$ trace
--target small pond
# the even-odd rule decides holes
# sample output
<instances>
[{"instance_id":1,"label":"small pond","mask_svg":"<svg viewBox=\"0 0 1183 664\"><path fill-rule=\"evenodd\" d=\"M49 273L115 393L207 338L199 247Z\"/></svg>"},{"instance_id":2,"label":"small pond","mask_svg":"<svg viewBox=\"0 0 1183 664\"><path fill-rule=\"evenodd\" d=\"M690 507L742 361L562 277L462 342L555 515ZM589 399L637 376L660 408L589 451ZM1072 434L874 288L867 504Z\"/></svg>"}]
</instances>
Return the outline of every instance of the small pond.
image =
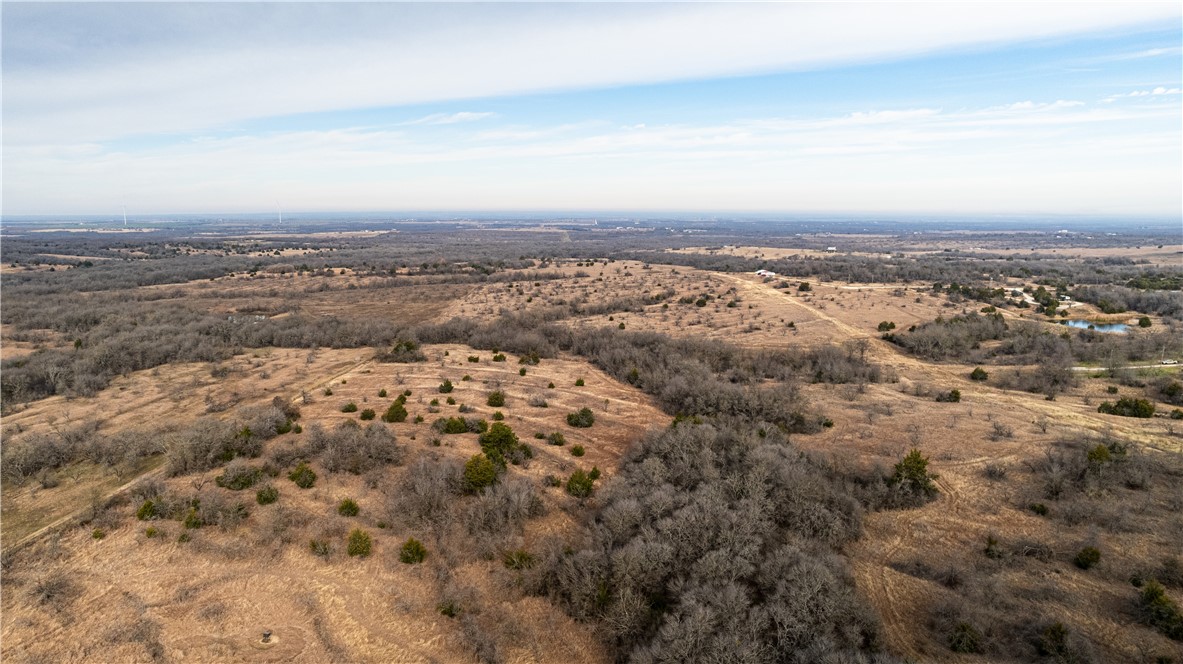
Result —
<instances>
[{"instance_id":1,"label":"small pond","mask_svg":"<svg viewBox=\"0 0 1183 664\"><path fill-rule=\"evenodd\" d=\"M1120 323L1108 324L1102 324L1084 320L1069 320L1065 321L1061 321L1061 325L1082 329L1092 329L1099 332L1118 333L1126 333L1128 330L1128 325Z\"/></svg>"}]
</instances>

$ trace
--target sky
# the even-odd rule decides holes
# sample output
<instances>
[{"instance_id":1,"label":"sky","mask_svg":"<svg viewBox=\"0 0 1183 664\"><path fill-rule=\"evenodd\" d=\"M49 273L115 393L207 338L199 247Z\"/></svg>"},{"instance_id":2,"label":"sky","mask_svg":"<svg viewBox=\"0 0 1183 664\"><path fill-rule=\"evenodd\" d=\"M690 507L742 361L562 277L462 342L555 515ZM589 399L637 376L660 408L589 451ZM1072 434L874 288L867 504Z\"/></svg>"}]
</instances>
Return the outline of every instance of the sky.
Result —
<instances>
[{"instance_id":1,"label":"sky","mask_svg":"<svg viewBox=\"0 0 1183 664\"><path fill-rule=\"evenodd\" d=\"M1177 2L877 3L336 3L3 3L0 7L3 79L3 215L143 214L288 211L656 211L914 214L1049 214L1179 218L1183 209L1183 10Z\"/></svg>"}]
</instances>

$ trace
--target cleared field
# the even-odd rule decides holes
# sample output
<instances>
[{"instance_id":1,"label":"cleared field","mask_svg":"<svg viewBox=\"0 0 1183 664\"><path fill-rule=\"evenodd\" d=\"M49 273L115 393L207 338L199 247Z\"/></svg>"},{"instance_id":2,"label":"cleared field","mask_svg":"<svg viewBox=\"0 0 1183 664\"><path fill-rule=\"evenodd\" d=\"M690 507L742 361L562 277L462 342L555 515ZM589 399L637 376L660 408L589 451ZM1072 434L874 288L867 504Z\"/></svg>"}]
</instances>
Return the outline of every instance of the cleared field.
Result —
<instances>
[{"instance_id":1,"label":"cleared field","mask_svg":"<svg viewBox=\"0 0 1183 664\"><path fill-rule=\"evenodd\" d=\"M155 294L168 294L164 300L173 299L211 311L225 314L248 313L274 314L279 312L328 317L332 316L378 318L409 324L434 319L447 303L468 293L472 286L459 284L414 284L388 286L389 278L357 275L350 270L342 270L328 276L292 273L277 274L243 274L177 285L149 286L136 290Z\"/></svg>"}]
</instances>

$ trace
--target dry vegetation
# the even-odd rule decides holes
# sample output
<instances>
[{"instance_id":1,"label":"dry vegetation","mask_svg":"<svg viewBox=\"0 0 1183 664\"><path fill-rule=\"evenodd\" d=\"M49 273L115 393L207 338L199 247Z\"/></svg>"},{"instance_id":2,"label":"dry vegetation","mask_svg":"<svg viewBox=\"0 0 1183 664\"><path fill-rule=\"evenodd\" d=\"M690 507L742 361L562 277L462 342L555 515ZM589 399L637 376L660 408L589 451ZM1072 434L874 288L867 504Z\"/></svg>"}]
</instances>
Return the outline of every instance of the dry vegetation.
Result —
<instances>
[{"instance_id":1,"label":"dry vegetation","mask_svg":"<svg viewBox=\"0 0 1183 664\"><path fill-rule=\"evenodd\" d=\"M1128 336L1065 329L1012 293L1058 284L1038 270L964 282L977 290L953 290L948 255L1030 253L1031 237L932 237L925 247L895 235L800 236L797 246L736 246L639 252L570 242L566 231L524 229L502 248L434 247L431 238L404 236L396 250L383 233L264 236L223 245L110 246L91 240L29 255L14 249L24 281L6 280L3 328L3 656L14 661L882 661L1183 661L1180 642L1140 597L1160 583L1174 603L1183 602L1183 411L1178 371L1156 360L1181 355L1179 294L1128 287L1138 270L1119 261L1113 284L1092 280L1095 259L1136 257L1123 247L1038 245L1052 272L1079 269L1072 318L1134 323ZM173 266L129 285L112 254ZM1126 417L1097 410L1122 398L1154 405L1154 418ZM98 269L111 286L75 294L73 273ZM915 484L899 465L913 449L928 461ZM753 275L764 260L779 276ZM448 250L469 262L439 262Z\"/></svg>"}]
</instances>

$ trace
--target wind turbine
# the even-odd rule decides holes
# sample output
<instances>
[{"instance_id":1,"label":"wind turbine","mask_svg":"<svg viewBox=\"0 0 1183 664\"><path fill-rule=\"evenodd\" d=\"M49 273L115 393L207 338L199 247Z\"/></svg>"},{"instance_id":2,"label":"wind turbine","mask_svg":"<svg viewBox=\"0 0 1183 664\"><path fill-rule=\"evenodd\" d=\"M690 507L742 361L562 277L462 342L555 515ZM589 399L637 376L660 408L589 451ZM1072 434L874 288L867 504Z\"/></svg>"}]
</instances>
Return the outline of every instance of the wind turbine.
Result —
<instances>
[{"instance_id":1,"label":"wind turbine","mask_svg":"<svg viewBox=\"0 0 1183 664\"><path fill-rule=\"evenodd\" d=\"M278 212L278 219L280 226L283 223L282 210L278 202L276 200L275 204L277 208Z\"/></svg>"},{"instance_id":2,"label":"wind turbine","mask_svg":"<svg viewBox=\"0 0 1183 664\"><path fill-rule=\"evenodd\" d=\"M126 205L122 206L123 218L123 226L126 230L127 224Z\"/></svg>"}]
</instances>

